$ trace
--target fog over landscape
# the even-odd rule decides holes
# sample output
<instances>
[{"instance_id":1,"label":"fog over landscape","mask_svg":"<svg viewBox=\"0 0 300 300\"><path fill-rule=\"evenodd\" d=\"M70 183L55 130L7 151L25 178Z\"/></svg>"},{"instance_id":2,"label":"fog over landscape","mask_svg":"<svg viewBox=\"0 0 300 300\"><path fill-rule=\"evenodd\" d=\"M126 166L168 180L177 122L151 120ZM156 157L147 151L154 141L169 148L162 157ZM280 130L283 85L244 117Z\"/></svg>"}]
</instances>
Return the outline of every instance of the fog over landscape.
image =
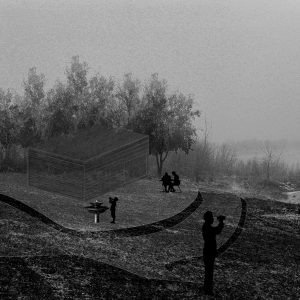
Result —
<instances>
[{"instance_id":1,"label":"fog over landscape","mask_svg":"<svg viewBox=\"0 0 300 300\"><path fill-rule=\"evenodd\" d=\"M0 299L262 299L300 299L300 0L0 0Z\"/></svg>"},{"instance_id":2,"label":"fog over landscape","mask_svg":"<svg viewBox=\"0 0 300 300\"><path fill-rule=\"evenodd\" d=\"M152 73L158 73L159 77L167 80L170 91L178 90L186 94L192 94L195 100L196 106L203 113L197 126L202 129L205 117L209 125L210 138L216 142L248 140L284 140L288 142L282 147L288 162L300 161L300 146L293 141L299 141L300 123L300 59L299 55L300 39L300 1L290 0L213 1L209 0L195 1L25 1L0 1L0 87L4 89L11 88L19 92L22 90L22 83L30 68L35 66L38 72L45 74L47 87L52 86L57 79L63 79L66 65L70 63L72 56L79 55L80 59L87 62L92 74L99 72L104 75L120 80L124 74L130 72L143 82L149 78Z\"/></svg>"}]
</instances>

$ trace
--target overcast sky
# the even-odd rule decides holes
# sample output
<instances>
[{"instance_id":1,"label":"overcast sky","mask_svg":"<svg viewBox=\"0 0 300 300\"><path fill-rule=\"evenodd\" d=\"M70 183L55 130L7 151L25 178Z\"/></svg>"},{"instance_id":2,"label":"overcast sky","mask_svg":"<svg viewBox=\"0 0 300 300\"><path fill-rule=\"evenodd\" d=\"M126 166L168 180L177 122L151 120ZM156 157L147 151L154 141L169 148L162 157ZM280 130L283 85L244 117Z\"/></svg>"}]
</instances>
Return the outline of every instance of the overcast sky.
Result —
<instances>
[{"instance_id":1,"label":"overcast sky","mask_svg":"<svg viewBox=\"0 0 300 300\"><path fill-rule=\"evenodd\" d=\"M85 0L75 1L26 1L0 0L0 88L13 88L21 92L22 82L31 66L36 66L39 73L45 73L48 88L59 78L64 79L64 69L74 55L79 55L80 59L89 63L91 75L98 72L106 76L111 75L120 80L124 73L131 72L142 81L148 79L152 73L157 73L168 81L170 91L178 90L188 94L193 94L197 105L212 125L211 138L216 141L247 139L300 139L300 0L205 0L189 1L185 0L133 1L89 1Z\"/></svg>"}]
</instances>

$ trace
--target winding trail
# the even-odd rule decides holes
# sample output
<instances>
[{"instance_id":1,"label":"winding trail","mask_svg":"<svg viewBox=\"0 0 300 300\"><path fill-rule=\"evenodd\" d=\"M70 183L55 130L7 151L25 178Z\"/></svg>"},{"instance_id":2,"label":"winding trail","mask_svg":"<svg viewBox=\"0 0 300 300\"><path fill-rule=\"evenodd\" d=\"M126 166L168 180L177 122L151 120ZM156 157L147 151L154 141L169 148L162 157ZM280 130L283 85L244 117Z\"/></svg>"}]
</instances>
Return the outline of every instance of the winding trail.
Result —
<instances>
[{"instance_id":1,"label":"winding trail","mask_svg":"<svg viewBox=\"0 0 300 300\"><path fill-rule=\"evenodd\" d=\"M199 191L196 199L187 207L182 211L175 215L169 218L145 225L133 227L117 229L113 230L101 231L89 231L81 232L73 229L67 228L55 222L41 213L20 201L6 195L0 193L0 201L10 205L38 219L45 224L63 233L81 237L91 236L92 237L97 237L101 236L110 237L122 237L137 236L149 234L161 231L174 226L180 223L191 215L195 211L196 211L201 204L203 200L202 196Z\"/></svg>"},{"instance_id":2,"label":"winding trail","mask_svg":"<svg viewBox=\"0 0 300 300\"><path fill-rule=\"evenodd\" d=\"M228 238L228 240L217 249L217 256L219 256L227 250L238 238L242 232L245 224L247 212L247 203L245 199L240 198L242 207L241 209L241 213L238 224L235 230L232 235ZM198 257L194 257L183 259L176 261L170 263L165 266L168 270L172 270L175 266L176 267L180 265L185 265L189 263L192 263L197 262L203 259L203 256L196 256Z\"/></svg>"},{"instance_id":3,"label":"winding trail","mask_svg":"<svg viewBox=\"0 0 300 300\"><path fill-rule=\"evenodd\" d=\"M195 211L196 211L203 201L202 195L199 191L196 198L187 208L175 215L169 218L145 225L104 231L89 231L81 232L73 229L67 228L55 222L41 213L27 205L13 198L3 194L0 194L0 201L18 209L38 219L45 224L63 233L69 234L74 236L85 237L89 236L92 237L130 237L155 233L172 227L180 223L190 216ZM247 201L241 198L241 213L237 227L233 233L225 243L218 248L218 257L224 252L236 241L243 230L246 219L247 211ZM175 261L166 265L166 269L171 269L176 266L198 261L202 260L202 256L199 256Z\"/></svg>"},{"instance_id":4,"label":"winding trail","mask_svg":"<svg viewBox=\"0 0 300 300\"><path fill-rule=\"evenodd\" d=\"M52 285L56 282L47 280L55 272L59 274L63 280L64 284L71 287L71 292L80 295L84 293L94 299L100 295L109 296L117 298L121 295L131 299L134 294L144 299L157 298L166 299L171 296L174 299L183 299L188 291L196 300L202 293L198 282L184 282L172 280L150 279L108 264L92 260L88 258L66 254L57 256L9 257L0 257L0 273L5 274L5 282L12 282L12 277L18 286L18 290L12 289L10 283L6 285L2 292L0 292L0 297L9 297L13 298L17 297L20 289L28 296L36 295L40 298L57 299L57 289ZM93 236L94 237L106 236L111 237L121 237L138 236L158 232L174 226L182 222L198 209L203 201L202 194L198 192L196 199L187 207L176 215L166 219L146 225L105 231L96 231L82 232L62 226L24 203L8 196L0 194L0 201L20 210L39 220L48 226L63 233L81 237ZM237 240L243 229L245 223L247 211L247 204L245 200L241 199L242 208L238 224L234 232L229 238L218 250L218 256L225 251ZM92 279L88 285L78 288L70 278L82 279L82 272L86 272L87 269L89 274L93 274ZM169 263L166 267L169 271L178 265L184 265L189 263L198 262L203 257L194 257ZM18 270L16 278L16 270Z\"/></svg>"}]
</instances>

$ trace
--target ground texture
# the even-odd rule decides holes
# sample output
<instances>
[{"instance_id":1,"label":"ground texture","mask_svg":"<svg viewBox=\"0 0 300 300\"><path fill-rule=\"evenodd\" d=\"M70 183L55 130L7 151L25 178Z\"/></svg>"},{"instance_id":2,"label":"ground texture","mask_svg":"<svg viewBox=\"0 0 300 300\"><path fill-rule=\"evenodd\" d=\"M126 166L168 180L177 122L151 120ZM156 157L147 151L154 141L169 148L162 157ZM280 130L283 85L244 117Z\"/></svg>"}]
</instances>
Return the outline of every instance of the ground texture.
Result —
<instances>
[{"instance_id":1,"label":"ground texture","mask_svg":"<svg viewBox=\"0 0 300 300\"><path fill-rule=\"evenodd\" d=\"M239 198L229 193L207 191L202 193L204 201L190 216L174 227L151 234L125 237L105 237L75 236L60 232L24 212L4 203L0 203L0 239L1 247L0 270L0 299L197 299L202 298L203 266L201 259L194 258L201 256L202 246L201 229L203 212L208 209L212 210L215 214L224 213L227 217L225 230L218 240L219 245L224 244L233 233L240 217L241 207ZM217 259L215 271L215 299L299 299L300 291L300 231L300 220L295 213L295 205L254 198L247 198L247 214L245 227L238 239ZM172 268L168 268L172 263L184 260L184 263L174 264Z\"/></svg>"}]
</instances>

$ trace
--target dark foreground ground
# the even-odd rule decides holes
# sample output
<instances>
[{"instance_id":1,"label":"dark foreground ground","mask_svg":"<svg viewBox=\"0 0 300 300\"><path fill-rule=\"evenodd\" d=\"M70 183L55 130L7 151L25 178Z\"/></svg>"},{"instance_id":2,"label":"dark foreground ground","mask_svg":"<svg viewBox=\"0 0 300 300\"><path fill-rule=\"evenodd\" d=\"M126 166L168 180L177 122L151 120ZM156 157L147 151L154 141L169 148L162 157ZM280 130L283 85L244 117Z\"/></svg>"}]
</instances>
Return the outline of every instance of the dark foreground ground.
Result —
<instances>
[{"instance_id":1,"label":"dark foreground ground","mask_svg":"<svg viewBox=\"0 0 300 300\"><path fill-rule=\"evenodd\" d=\"M89 237L83 238L66 235L49 228L38 220L4 203L0 203L0 240L1 246L0 271L0 299L197 299L202 298L203 264L201 260L191 259L170 269L164 267L171 258L187 257L187 249L194 247L201 237L197 232L185 234L189 228L195 228L195 224L201 217L203 212L199 210L181 224L177 225L173 232L165 232L137 237L108 239L102 238L93 239ZM295 205L265 200L249 198L247 219L244 231L233 245L217 259L215 271L215 299L300 299L300 216L295 214ZM232 196L225 194L204 193L204 197L211 200L216 207ZM199 242L199 254L201 251Z\"/></svg>"}]
</instances>

